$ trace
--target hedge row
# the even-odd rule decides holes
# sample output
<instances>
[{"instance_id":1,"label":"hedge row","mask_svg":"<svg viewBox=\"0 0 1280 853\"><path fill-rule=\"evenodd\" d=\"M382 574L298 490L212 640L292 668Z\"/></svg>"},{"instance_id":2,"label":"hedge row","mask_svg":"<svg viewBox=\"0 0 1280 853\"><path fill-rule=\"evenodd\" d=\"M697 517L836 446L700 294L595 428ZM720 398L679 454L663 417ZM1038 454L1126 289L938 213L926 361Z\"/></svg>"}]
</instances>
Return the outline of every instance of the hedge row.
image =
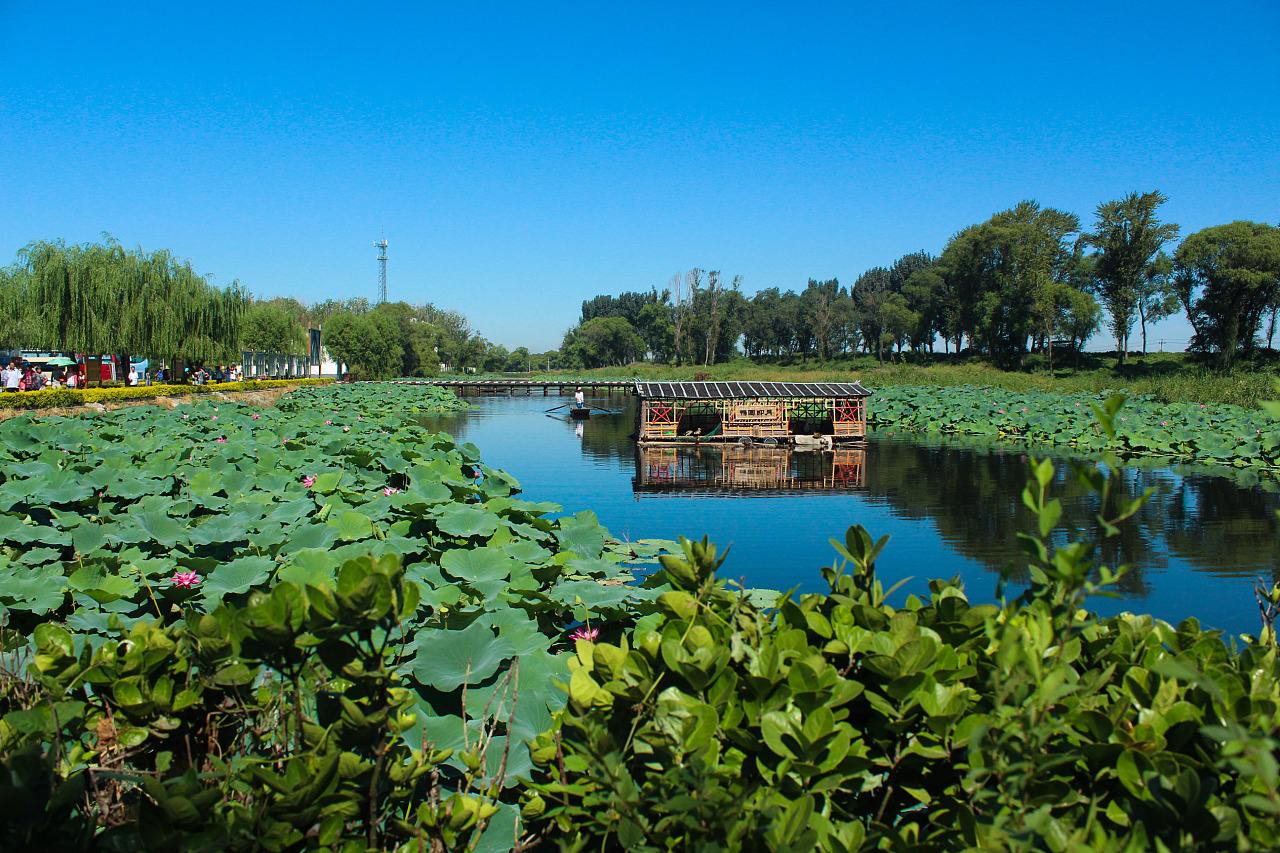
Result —
<instances>
[{"instance_id":1,"label":"hedge row","mask_svg":"<svg viewBox=\"0 0 1280 853\"><path fill-rule=\"evenodd\" d=\"M301 378L276 380L253 380L205 385L165 384L144 386L95 388L78 389L56 388L12 394L0 394L0 409L17 409L34 410L78 406L88 403L106 403L163 397L176 397L217 392L236 392L332 383L333 378Z\"/></svg>"}]
</instances>

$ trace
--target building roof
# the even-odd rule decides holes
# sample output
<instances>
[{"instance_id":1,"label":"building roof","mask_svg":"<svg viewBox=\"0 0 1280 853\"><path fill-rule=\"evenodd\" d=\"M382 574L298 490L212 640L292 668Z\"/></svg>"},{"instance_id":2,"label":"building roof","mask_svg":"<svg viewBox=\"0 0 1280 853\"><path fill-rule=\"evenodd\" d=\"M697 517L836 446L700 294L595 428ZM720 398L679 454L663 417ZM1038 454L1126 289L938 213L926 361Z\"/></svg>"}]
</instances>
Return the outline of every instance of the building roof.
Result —
<instances>
[{"instance_id":1,"label":"building roof","mask_svg":"<svg viewBox=\"0 0 1280 853\"><path fill-rule=\"evenodd\" d=\"M781 398L842 398L870 396L870 392L858 382L844 383L810 383L729 381L713 382L652 382L636 381L636 395L643 399L690 399L695 400Z\"/></svg>"}]
</instances>

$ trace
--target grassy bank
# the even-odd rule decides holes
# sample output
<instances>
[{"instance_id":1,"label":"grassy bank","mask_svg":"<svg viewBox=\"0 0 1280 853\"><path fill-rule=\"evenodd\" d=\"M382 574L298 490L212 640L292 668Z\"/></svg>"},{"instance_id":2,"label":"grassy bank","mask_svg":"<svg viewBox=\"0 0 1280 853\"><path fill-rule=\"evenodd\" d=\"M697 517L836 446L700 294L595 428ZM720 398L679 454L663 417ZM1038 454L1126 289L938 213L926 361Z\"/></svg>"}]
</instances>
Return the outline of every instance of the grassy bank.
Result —
<instances>
[{"instance_id":1,"label":"grassy bank","mask_svg":"<svg viewBox=\"0 0 1280 853\"><path fill-rule=\"evenodd\" d=\"M699 378L722 380L837 381L859 380L873 389L894 386L989 386L1020 392L1091 393L1122 391L1131 396L1147 396L1159 402L1226 403L1255 409L1257 400L1273 397L1273 382L1278 374L1275 365L1262 360L1225 373L1205 368L1181 353L1154 354L1133 358L1131 363L1117 369L1113 355L1084 353L1078 366L1058 367L1049 372L1038 358L1030 359L1025 370L1004 370L979 360L936 359L928 363L878 363L873 357L861 356L825 362L759 364L745 359L711 366L673 366L639 363L620 368L533 374L537 376L608 377L684 380Z\"/></svg>"}]
</instances>

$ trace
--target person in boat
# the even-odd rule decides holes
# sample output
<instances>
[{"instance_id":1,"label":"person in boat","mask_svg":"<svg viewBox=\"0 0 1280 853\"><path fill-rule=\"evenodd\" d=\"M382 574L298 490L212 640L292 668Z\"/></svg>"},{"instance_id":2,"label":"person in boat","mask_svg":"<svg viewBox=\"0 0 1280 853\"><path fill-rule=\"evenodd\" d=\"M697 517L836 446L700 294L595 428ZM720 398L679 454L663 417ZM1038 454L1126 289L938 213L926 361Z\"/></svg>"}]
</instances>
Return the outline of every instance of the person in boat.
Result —
<instances>
[{"instance_id":1,"label":"person in boat","mask_svg":"<svg viewBox=\"0 0 1280 853\"><path fill-rule=\"evenodd\" d=\"M585 398L584 393L581 387L577 387L574 396L574 408L581 409L585 408Z\"/></svg>"}]
</instances>

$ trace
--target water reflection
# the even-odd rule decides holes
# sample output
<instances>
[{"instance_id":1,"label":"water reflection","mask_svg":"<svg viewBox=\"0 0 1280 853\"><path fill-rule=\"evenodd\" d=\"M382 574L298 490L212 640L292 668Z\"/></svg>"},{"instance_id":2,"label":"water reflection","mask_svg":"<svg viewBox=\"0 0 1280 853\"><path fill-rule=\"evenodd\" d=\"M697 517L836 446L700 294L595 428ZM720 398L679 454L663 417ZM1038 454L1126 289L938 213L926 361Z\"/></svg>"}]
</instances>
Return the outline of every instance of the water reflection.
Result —
<instances>
[{"instance_id":1,"label":"water reflection","mask_svg":"<svg viewBox=\"0 0 1280 853\"><path fill-rule=\"evenodd\" d=\"M631 485L637 494L720 495L760 496L790 493L824 493L847 492L863 487L865 479L866 448L837 448L829 452L809 451L730 444L707 444L696 446L637 446L635 452L635 474Z\"/></svg>"},{"instance_id":2,"label":"water reflection","mask_svg":"<svg viewBox=\"0 0 1280 853\"><path fill-rule=\"evenodd\" d=\"M1280 576L1280 531L1276 516L1280 495L1258 488L1242 488L1231 480L1197 472L1155 467L1121 469L1112 500L1131 499L1150 489L1152 494L1134 517L1120 526L1119 535L1102 541L1094 519L1100 508L1097 500L1070 471L1063 459L1051 492L1063 502L1063 526L1059 540L1083 536L1102 543L1098 557L1108 565L1130 564L1132 569L1122 581L1124 591L1141 596L1147 594L1148 575L1169 570L1171 560L1183 560L1196 570L1230 577ZM994 569L1024 564L1016 548L1017 532L1033 528L1034 518L1020 497L1028 477L1026 453L933 446L880 437L874 440L867 458L866 490L872 500L882 502L899 517L933 522L944 541L961 553Z\"/></svg>"},{"instance_id":3,"label":"water reflection","mask_svg":"<svg viewBox=\"0 0 1280 853\"><path fill-rule=\"evenodd\" d=\"M962 439L921 441L919 437L873 434L838 479L835 455L718 446L636 449L634 409L575 423L545 415L555 398L480 398L474 410L434 419L431 425L479 445L486 461L516 474L528 498L560 502L569 513L591 508L616 536L631 538L709 535L719 545L734 547L725 571L756 586L821 590L820 567L835 556L827 540L856 523L893 538L877 565L887 584L913 576L905 590L921 593L928 578L960 576L975 600L989 600L1000 571L1026 576L1017 534L1035 526L1020 497L1028 478L1026 450L990 447ZM1257 630L1257 615L1250 588L1255 577L1280 579L1280 496L1275 479L1226 470L1225 475L1148 460L1123 468L1116 486L1117 499L1153 490L1148 502L1097 555L1105 564L1132 564L1117 599L1094 602L1102 611L1141 610L1175 622L1190 615L1232 632ZM1096 542L1096 500L1068 472L1065 457L1059 455L1059 474L1050 491L1064 502L1062 541L1079 535ZM697 499L654 500L659 493Z\"/></svg>"}]
</instances>

